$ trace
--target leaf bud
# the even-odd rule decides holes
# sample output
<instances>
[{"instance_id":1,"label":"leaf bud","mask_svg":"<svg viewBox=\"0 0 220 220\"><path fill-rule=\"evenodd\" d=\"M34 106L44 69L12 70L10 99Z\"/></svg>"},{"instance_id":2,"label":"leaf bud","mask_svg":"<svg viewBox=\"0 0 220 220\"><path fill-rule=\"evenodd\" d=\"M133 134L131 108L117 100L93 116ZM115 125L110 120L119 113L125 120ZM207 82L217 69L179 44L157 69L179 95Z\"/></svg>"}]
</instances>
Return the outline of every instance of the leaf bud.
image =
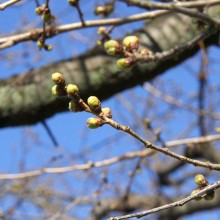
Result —
<instances>
[{"instance_id":1,"label":"leaf bud","mask_svg":"<svg viewBox=\"0 0 220 220\"><path fill-rule=\"evenodd\" d=\"M114 40L108 40L110 41L106 41L104 45L105 50L107 54L112 55L118 55L122 54L123 50L122 46L116 41Z\"/></svg>"},{"instance_id":2,"label":"leaf bud","mask_svg":"<svg viewBox=\"0 0 220 220\"><path fill-rule=\"evenodd\" d=\"M126 36L123 40L123 45L125 49L131 52L134 50L137 50L139 47L139 39L135 36Z\"/></svg>"},{"instance_id":3,"label":"leaf bud","mask_svg":"<svg viewBox=\"0 0 220 220\"><path fill-rule=\"evenodd\" d=\"M154 53L150 50L145 48L146 49L142 49L140 52L140 54L144 56L148 56Z\"/></svg>"},{"instance_id":4,"label":"leaf bud","mask_svg":"<svg viewBox=\"0 0 220 220\"><path fill-rule=\"evenodd\" d=\"M194 181L197 185L202 186L202 187L207 186L207 181L205 177L203 177L205 176L201 174L197 174L194 179Z\"/></svg>"},{"instance_id":5,"label":"leaf bud","mask_svg":"<svg viewBox=\"0 0 220 220\"><path fill-rule=\"evenodd\" d=\"M118 62L116 63L118 68L123 70L124 69L128 69L126 68L132 67L132 66L134 63L133 59L129 57L127 58L122 58L116 61Z\"/></svg>"},{"instance_id":6,"label":"leaf bud","mask_svg":"<svg viewBox=\"0 0 220 220\"><path fill-rule=\"evenodd\" d=\"M78 87L74 84L68 84L66 89L68 94L70 95L74 95L74 94L79 92L79 91Z\"/></svg>"},{"instance_id":7,"label":"leaf bud","mask_svg":"<svg viewBox=\"0 0 220 220\"><path fill-rule=\"evenodd\" d=\"M42 40L38 40L37 43L38 48L40 49L44 47L44 42Z\"/></svg>"},{"instance_id":8,"label":"leaf bud","mask_svg":"<svg viewBox=\"0 0 220 220\"><path fill-rule=\"evenodd\" d=\"M55 84L64 84L65 82L64 78L62 74L58 72L56 72L52 74L52 79Z\"/></svg>"},{"instance_id":9,"label":"leaf bud","mask_svg":"<svg viewBox=\"0 0 220 220\"><path fill-rule=\"evenodd\" d=\"M87 124L88 128L94 129L99 127L102 126L103 122L101 119L97 118L91 118L93 117L89 118L87 121Z\"/></svg>"},{"instance_id":10,"label":"leaf bud","mask_svg":"<svg viewBox=\"0 0 220 220\"><path fill-rule=\"evenodd\" d=\"M110 108L106 107L101 109L103 110L102 111L106 117L111 118L112 118L112 113Z\"/></svg>"},{"instance_id":11,"label":"leaf bud","mask_svg":"<svg viewBox=\"0 0 220 220\"><path fill-rule=\"evenodd\" d=\"M77 108L76 104L74 100L71 100L69 103L69 107L68 105L69 110L73 112L77 112Z\"/></svg>"}]
</instances>

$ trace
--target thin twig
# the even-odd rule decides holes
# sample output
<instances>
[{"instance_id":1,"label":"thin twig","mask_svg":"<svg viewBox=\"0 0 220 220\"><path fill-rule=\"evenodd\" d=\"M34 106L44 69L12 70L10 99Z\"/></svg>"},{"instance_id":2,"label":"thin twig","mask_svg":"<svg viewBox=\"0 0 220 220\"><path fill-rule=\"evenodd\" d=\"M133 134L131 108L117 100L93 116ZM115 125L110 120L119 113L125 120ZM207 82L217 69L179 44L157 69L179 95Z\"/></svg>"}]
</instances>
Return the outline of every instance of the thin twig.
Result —
<instances>
[{"instance_id":1,"label":"thin twig","mask_svg":"<svg viewBox=\"0 0 220 220\"><path fill-rule=\"evenodd\" d=\"M109 220L119 220L133 218L140 218L144 216L146 216L153 213L159 212L159 211L175 207L180 206L182 206L187 203L194 199L199 197L207 193L208 192L215 190L219 188L220 188L220 181L216 181L216 182L212 184L204 189L193 195L191 195L183 199L176 202L175 202L158 207L148 210L132 214L122 216L114 217L109 218Z\"/></svg>"}]
</instances>

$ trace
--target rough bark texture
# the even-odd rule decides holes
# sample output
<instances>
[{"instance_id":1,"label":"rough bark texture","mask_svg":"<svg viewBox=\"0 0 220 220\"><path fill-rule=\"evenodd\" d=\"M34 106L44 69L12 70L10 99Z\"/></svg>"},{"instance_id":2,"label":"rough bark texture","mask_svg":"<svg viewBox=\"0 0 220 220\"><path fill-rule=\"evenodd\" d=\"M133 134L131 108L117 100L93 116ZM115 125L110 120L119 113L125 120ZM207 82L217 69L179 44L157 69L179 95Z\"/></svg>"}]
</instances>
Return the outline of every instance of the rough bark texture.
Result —
<instances>
[{"instance_id":1,"label":"rough bark texture","mask_svg":"<svg viewBox=\"0 0 220 220\"><path fill-rule=\"evenodd\" d=\"M119 92L152 79L169 69L179 64L196 53L199 49L197 45L193 45L188 50L182 51L176 56L164 61L138 65L131 70L125 71L118 71L115 64L115 58L106 55L102 48L95 48L83 55L48 65L39 69L33 70L9 79L0 81L0 127L24 125L33 124L51 116L58 112L67 111L68 101L64 98L57 98L51 95L51 86L52 88L51 75L54 71L63 73L67 81L78 85L82 97L87 97L90 95L97 95L101 100L106 99ZM149 47L155 52L169 49L176 45L186 42L196 36L198 32L196 24L193 24L192 19L186 16L169 13L146 23L146 27L134 34L139 35L142 45ZM206 46L218 43L218 34L209 37L205 40ZM219 15L220 7L216 6L208 10L211 16Z\"/></svg>"}]
</instances>

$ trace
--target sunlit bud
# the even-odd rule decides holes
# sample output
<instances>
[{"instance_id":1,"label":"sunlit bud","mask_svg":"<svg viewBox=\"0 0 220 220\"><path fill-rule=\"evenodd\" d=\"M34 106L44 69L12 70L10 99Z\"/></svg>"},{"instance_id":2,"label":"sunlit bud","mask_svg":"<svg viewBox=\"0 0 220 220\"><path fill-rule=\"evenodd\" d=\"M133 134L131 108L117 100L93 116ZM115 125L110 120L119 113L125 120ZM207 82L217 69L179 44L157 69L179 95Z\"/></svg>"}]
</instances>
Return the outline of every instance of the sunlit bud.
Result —
<instances>
[{"instance_id":1,"label":"sunlit bud","mask_svg":"<svg viewBox=\"0 0 220 220\"><path fill-rule=\"evenodd\" d=\"M46 51L51 51L53 49L52 45L46 44L45 43L44 48Z\"/></svg>"},{"instance_id":2,"label":"sunlit bud","mask_svg":"<svg viewBox=\"0 0 220 220\"><path fill-rule=\"evenodd\" d=\"M207 186L207 181L205 177L203 177L205 176L201 174L197 174L194 179L194 181L197 185L202 186Z\"/></svg>"},{"instance_id":3,"label":"sunlit bud","mask_svg":"<svg viewBox=\"0 0 220 220\"><path fill-rule=\"evenodd\" d=\"M103 110L102 111L106 117L111 118L112 118L112 113L110 108L106 107L101 109Z\"/></svg>"},{"instance_id":4,"label":"sunlit bud","mask_svg":"<svg viewBox=\"0 0 220 220\"><path fill-rule=\"evenodd\" d=\"M87 100L87 102L90 108L91 107L93 109L101 106L100 100L95 96L90 96Z\"/></svg>"},{"instance_id":5,"label":"sunlit bud","mask_svg":"<svg viewBox=\"0 0 220 220\"><path fill-rule=\"evenodd\" d=\"M60 87L58 85L54 85L51 90L53 95L60 96L61 96L65 95L65 91Z\"/></svg>"},{"instance_id":6,"label":"sunlit bud","mask_svg":"<svg viewBox=\"0 0 220 220\"><path fill-rule=\"evenodd\" d=\"M76 6L78 4L78 0L68 0L68 3L73 6Z\"/></svg>"},{"instance_id":7,"label":"sunlit bud","mask_svg":"<svg viewBox=\"0 0 220 220\"><path fill-rule=\"evenodd\" d=\"M215 197L215 192L214 191L210 191L212 192L208 192L205 196L204 199L208 201L213 200Z\"/></svg>"},{"instance_id":8,"label":"sunlit bud","mask_svg":"<svg viewBox=\"0 0 220 220\"><path fill-rule=\"evenodd\" d=\"M105 50L107 54L112 55L118 55L122 54L123 50L122 46L116 41L114 40L108 40L110 41L106 41L104 45Z\"/></svg>"},{"instance_id":9,"label":"sunlit bud","mask_svg":"<svg viewBox=\"0 0 220 220\"><path fill-rule=\"evenodd\" d=\"M52 79L55 84L64 84L65 82L64 78L62 74L58 72L56 72L52 74Z\"/></svg>"},{"instance_id":10,"label":"sunlit bud","mask_svg":"<svg viewBox=\"0 0 220 220\"><path fill-rule=\"evenodd\" d=\"M128 58L130 57L126 58L122 58L118 60L117 61L117 67L120 69L126 69L132 66L134 63L132 59L133 58Z\"/></svg>"},{"instance_id":11,"label":"sunlit bud","mask_svg":"<svg viewBox=\"0 0 220 220\"><path fill-rule=\"evenodd\" d=\"M97 15L101 14L105 14L106 12L106 8L102 6L97 6L95 9L95 14Z\"/></svg>"},{"instance_id":12,"label":"sunlit bud","mask_svg":"<svg viewBox=\"0 0 220 220\"><path fill-rule=\"evenodd\" d=\"M38 40L37 43L38 48L40 48L40 49L44 47L44 44L42 40Z\"/></svg>"},{"instance_id":13,"label":"sunlit bud","mask_svg":"<svg viewBox=\"0 0 220 220\"><path fill-rule=\"evenodd\" d=\"M114 4L112 3L107 3L105 4L106 8L106 14L105 15L107 16L113 12L114 8Z\"/></svg>"},{"instance_id":14,"label":"sunlit bud","mask_svg":"<svg viewBox=\"0 0 220 220\"><path fill-rule=\"evenodd\" d=\"M137 50L139 47L139 39L135 36L128 36L124 38L123 41L123 45L125 48L127 50L131 52L134 50Z\"/></svg>"},{"instance_id":15,"label":"sunlit bud","mask_svg":"<svg viewBox=\"0 0 220 220\"><path fill-rule=\"evenodd\" d=\"M97 31L97 34L105 34L106 32L106 28L104 27L99 27Z\"/></svg>"},{"instance_id":16,"label":"sunlit bud","mask_svg":"<svg viewBox=\"0 0 220 220\"><path fill-rule=\"evenodd\" d=\"M42 15L42 20L46 22L46 23L50 23L54 21L55 20L55 16L53 16L50 12L50 10L45 10Z\"/></svg>"},{"instance_id":17,"label":"sunlit bud","mask_svg":"<svg viewBox=\"0 0 220 220\"><path fill-rule=\"evenodd\" d=\"M191 194L191 196L192 196L200 191L199 189L195 189L197 190L193 190ZM196 197L195 200L198 201L202 199L202 197Z\"/></svg>"},{"instance_id":18,"label":"sunlit bud","mask_svg":"<svg viewBox=\"0 0 220 220\"><path fill-rule=\"evenodd\" d=\"M77 86L73 84L68 84L66 90L67 88L67 93L71 95L75 95L74 94L79 92L79 90Z\"/></svg>"},{"instance_id":19,"label":"sunlit bud","mask_svg":"<svg viewBox=\"0 0 220 220\"><path fill-rule=\"evenodd\" d=\"M101 119L97 118L89 118L87 121L87 126L92 129L94 129L100 127L103 123Z\"/></svg>"},{"instance_id":20,"label":"sunlit bud","mask_svg":"<svg viewBox=\"0 0 220 220\"><path fill-rule=\"evenodd\" d=\"M153 52L151 50L147 49L142 49L140 52L141 55L146 56L153 54Z\"/></svg>"},{"instance_id":21,"label":"sunlit bud","mask_svg":"<svg viewBox=\"0 0 220 220\"><path fill-rule=\"evenodd\" d=\"M77 109L76 102L75 104L74 100L71 100L69 103L69 110L73 112L77 112L78 110Z\"/></svg>"},{"instance_id":22,"label":"sunlit bud","mask_svg":"<svg viewBox=\"0 0 220 220\"><path fill-rule=\"evenodd\" d=\"M38 15L42 15L43 12L42 7L38 7L36 8L35 9L35 13Z\"/></svg>"}]
</instances>

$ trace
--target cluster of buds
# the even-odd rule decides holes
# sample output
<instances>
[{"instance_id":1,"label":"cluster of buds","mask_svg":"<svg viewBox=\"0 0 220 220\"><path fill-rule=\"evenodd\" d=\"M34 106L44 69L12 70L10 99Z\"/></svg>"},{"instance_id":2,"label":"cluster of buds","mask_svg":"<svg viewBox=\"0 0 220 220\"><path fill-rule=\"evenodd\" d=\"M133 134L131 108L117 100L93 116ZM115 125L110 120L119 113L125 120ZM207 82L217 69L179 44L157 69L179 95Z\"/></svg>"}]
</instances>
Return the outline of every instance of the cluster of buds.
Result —
<instances>
[{"instance_id":1,"label":"cluster of buds","mask_svg":"<svg viewBox=\"0 0 220 220\"><path fill-rule=\"evenodd\" d=\"M110 109L111 108L105 107L106 108L101 108L101 103L99 99L95 96L90 96L87 100L88 107L79 96L79 91L78 86L74 84L68 84L67 86L64 78L62 74L58 72L56 72L52 74L52 80L55 84L52 88L52 94L56 95L57 96L66 96L70 99L69 104L69 110L73 112L86 111L90 112L99 117L89 118L87 121L87 126L92 129L97 128L105 124L105 119L104 117L108 118L112 118L112 113Z\"/></svg>"},{"instance_id":2,"label":"cluster of buds","mask_svg":"<svg viewBox=\"0 0 220 220\"><path fill-rule=\"evenodd\" d=\"M52 45L48 44L46 44L42 38L39 38L37 42L37 45L39 49L43 49L42 48L47 51L51 51L53 49Z\"/></svg>"},{"instance_id":3,"label":"cluster of buds","mask_svg":"<svg viewBox=\"0 0 220 220\"><path fill-rule=\"evenodd\" d=\"M197 193L203 189L204 189L209 186L209 184L207 180L204 175L200 174L197 174L194 179L194 181L198 186L198 188L192 191L191 195L193 195ZM196 197L195 200L198 201L202 199L203 197L206 200L213 200L215 196L215 192L213 191L209 191L211 192L208 192L204 195L200 196L202 197Z\"/></svg>"},{"instance_id":4,"label":"cluster of buds","mask_svg":"<svg viewBox=\"0 0 220 220\"><path fill-rule=\"evenodd\" d=\"M139 61L143 61L143 58L152 54L152 53L153 52L148 49L143 49L139 51L139 47L140 45L139 40L137 36L127 36L123 39L122 46L118 41L112 40L106 41L104 45L105 50L107 54L115 56L123 56L123 58L117 60L117 63L116 63L119 69L126 69L131 67ZM137 59L137 54L139 57L139 59Z\"/></svg>"},{"instance_id":5,"label":"cluster of buds","mask_svg":"<svg viewBox=\"0 0 220 220\"><path fill-rule=\"evenodd\" d=\"M36 8L35 7L35 11L36 15L42 16L41 17L44 22L51 24L49 23L51 23L55 20L55 16L51 14L51 12L49 8L44 4L45 5L40 6Z\"/></svg>"},{"instance_id":6,"label":"cluster of buds","mask_svg":"<svg viewBox=\"0 0 220 220\"><path fill-rule=\"evenodd\" d=\"M62 74L58 72L56 72L52 74L52 80L55 84L52 88L52 94L58 96L65 96L67 94L66 90L66 86L64 78Z\"/></svg>"},{"instance_id":7,"label":"cluster of buds","mask_svg":"<svg viewBox=\"0 0 220 220\"><path fill-rule=\"evenodd\" d=\"M105 17L108 17L114 10L114 3L112 2L107 2L102 6L98 5L97 7L96 5L95 11L95 15L101 15Z\"/></svg>"}]
</instances>

